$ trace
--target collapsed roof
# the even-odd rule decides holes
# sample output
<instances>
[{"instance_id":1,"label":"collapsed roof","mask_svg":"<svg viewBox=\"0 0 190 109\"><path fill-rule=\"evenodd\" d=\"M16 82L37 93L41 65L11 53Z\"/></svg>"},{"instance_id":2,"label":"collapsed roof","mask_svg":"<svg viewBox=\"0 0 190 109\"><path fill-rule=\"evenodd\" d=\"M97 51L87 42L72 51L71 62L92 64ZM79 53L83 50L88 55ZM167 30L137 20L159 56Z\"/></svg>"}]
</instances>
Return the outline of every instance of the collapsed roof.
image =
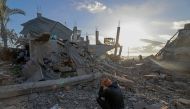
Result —
<instances>
[{"instance_id":1,"label":"collapsed roof","mask_svg":"<svg viewBox=\"0 0 190 109\"><path fill-rule=\"evenodd\" d=\"M27 34L29 33L33 33L38 34L47 32L51 35L55 36L64 40L68 40L72 39L70 37L72 33L72 30L65 26L59 22L52 20L49 19L44 17L39 13L37 13L37 17L22 24L23 28L23 29L20 33L24 35L25 36L29 35Z\"/></svg>"}]
</instances>

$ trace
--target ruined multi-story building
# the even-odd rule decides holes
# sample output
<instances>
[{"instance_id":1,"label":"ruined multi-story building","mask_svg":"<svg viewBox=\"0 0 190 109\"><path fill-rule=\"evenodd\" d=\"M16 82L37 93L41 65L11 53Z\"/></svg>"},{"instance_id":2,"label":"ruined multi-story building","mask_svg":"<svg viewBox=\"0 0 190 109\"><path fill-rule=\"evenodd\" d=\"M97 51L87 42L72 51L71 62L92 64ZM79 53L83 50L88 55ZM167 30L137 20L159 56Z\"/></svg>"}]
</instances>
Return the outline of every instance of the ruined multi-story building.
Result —
<instances>
[{"instance_id":1,"label":"ruined multi-story building","mask_svg":"<svg viewBox=\"0 0 190 109\"><path fill-rule=\"evenodd\" d=\"M54 21L44 17L39 13L37 13L37 17L22 24L23 28L22 32L21 33L28 42L26 43L29 45L29 49L30 59L26 64L23 70L23 71L27 78L29 78L29 81L37 81L42 79L51 78L57 77L53 71L51 70L57 70L62 73L66 72L71 71L77 72L78 75L81 75L92 72L92 67L94 60L103 55L108 51L116 47L114 46L116 45L108 45L104 44L99 41L99 31L96 31L96 38L99 43L94 44L96 45L91 45L89 42L88 36L86 36L86 40L84 40L84 37L81 37L81 30L78 30L76 26L72 30L60 23L61 22ZM52 63L53 69L50 69L44 62L48 60ZM60 73L57 75L61 75Z\"/></svg>"},{"instance_id":2,"label":"ruined multi-story building","mask_svg":"<svg viewBox=\"0 0 190 109\"><path fill-rule=\"evenodd\" d=\"M180 68L181 69L187 70L190 66L189 62L190 64L190 22L189 24L185 24L184 28L177 31L177 33L169 40L167 42L165 46L165 47L162 48L156 55L158 59L170 62L173 64L177 64L175 66ZM175 61L175 62L171 62L173 61Z\"/></svg>"}]
</instances>

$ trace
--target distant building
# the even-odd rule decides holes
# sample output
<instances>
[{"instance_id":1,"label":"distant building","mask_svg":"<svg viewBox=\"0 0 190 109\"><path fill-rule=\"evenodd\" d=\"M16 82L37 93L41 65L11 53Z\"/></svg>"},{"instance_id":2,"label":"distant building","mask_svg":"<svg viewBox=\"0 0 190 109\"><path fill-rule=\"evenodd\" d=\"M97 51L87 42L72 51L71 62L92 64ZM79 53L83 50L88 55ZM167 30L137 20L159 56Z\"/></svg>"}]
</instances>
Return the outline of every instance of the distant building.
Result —
<instances>
[{"instance_id":1,"label":"distant building","mask_svg":"<svg viewBox=\"0 0 190 109\"><path fill-rule=\"evenodd\" d=\"M176 35L178 37L172 37L172 39L170 39L167 43L164 48L161 49L157 55L164 59L177 60L177 61L190 62L190 24L185 24L184 29L180 29Z\"/></svg>"},{"instance_id":2,"label":"distant building","mask_svg":"<svg viewBox=\"0 0 190 109\"><path fill-rule=\"evenodd\" d=\"M37 18L35 18L31 20L27 21L27 22L22 24L23 28L23 29L20 33L24 35L26 38L29 33L40 34L45 32L50 34L52 38L60 38L64 40L70 40L71 38L72 32L73 31L59 22L43 17L41 13L37 13Z\"/></svg>"},{"instance_id":3,"label":"distant building","mask_svg":"<svg viewBox=\"0 0 190 109\"><path fill-rule=\"evenodd\" d=\"M189 24L185 24L184 28L179 30L178 31L170 40L168 40L164 48L163 48L156 54L157 58L157 59L167 61L167 64L163 63L159 65L165 65L163 66L168 67L173 70L174 69L185 71L190 71L189 69L190 65L189 62L190 64L190 22ZM169 62L171 62L172 63L168 65Z\"/></svg>"}]
</instances>

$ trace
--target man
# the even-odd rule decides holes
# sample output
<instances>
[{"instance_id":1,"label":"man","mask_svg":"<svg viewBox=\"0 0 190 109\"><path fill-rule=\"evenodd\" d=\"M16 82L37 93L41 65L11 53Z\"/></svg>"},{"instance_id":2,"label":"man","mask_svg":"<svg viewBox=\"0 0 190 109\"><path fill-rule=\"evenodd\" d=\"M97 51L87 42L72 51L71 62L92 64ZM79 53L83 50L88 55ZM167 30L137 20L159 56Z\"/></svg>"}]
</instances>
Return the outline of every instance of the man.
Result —
<instances>
[{"instance_id":1,"label":"man","mask_svg":"<svg viewBox=\"0 0 190 109\"><path fill-rule=\"evenodd\" d=\"M98 96L97 101L102 108L103 109L124 109L124 104L123 95L120 88L119 87L117 83L118 82L113 82L112 84L112 81L110 79L106 78L105 78L101 80L101 86L99 90L99 98Z\"/></svg>"}]
</instances>

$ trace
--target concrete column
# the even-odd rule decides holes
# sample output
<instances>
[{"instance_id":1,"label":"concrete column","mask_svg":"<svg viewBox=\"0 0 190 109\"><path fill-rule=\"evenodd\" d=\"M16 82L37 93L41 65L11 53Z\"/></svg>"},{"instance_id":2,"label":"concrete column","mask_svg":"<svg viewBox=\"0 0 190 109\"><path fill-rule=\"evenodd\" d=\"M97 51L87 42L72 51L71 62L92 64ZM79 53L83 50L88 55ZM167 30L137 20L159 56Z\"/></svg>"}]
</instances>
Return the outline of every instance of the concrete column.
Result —
<instances>
[{"instance_id":1,"label":"concrete column","mask_svg":"<svg viewBox=\"0 0 190 109\"><path fill-rule=\"evenodd\" d=\"M78 27L74 26L73 31L72 41L76 41L77 39L77 28Z\"/></svg>"},{"instance_id":2,"label":"concrete column","mask_svg":"<svg viewBox=\"0 0 190 109\"><path fill-rule=\"evenodd\" d=\"M119 45L119 39L120 31L120 27L118 25L117 30L116 41L115 46L115 50L114 54L116 57L117 53L117 49Z\"/></svg>"},{"instance_id":3,"label":"concrete column","mask_svg":"<svg viewBox=\"0 0 190 109\"><path fill-rule=\"evenodd\" d=\"M123 47L124 46L120 46L119 56L121 56L122 51Z\"/></svg>"},{"instance_id":4,"label":"concrete column","mask_svg":"<svg viewBox=\"0 0 190 109\"><path fill-rule=\"evenodd\" d=\"M89 42L89 38L87 34L86 39L87 44L91 43Z\"/></svg>"},{"instance_id":5,"label":"concrete column","mask_svg":"<svg viewBox=\"0 0 190 109\"><path fill-rule=\"evenodd\" d=\"M99 31L97 29L95 33L96 39L96 45L100 44L99 43Z\"/></svg>"}]
</instances>

